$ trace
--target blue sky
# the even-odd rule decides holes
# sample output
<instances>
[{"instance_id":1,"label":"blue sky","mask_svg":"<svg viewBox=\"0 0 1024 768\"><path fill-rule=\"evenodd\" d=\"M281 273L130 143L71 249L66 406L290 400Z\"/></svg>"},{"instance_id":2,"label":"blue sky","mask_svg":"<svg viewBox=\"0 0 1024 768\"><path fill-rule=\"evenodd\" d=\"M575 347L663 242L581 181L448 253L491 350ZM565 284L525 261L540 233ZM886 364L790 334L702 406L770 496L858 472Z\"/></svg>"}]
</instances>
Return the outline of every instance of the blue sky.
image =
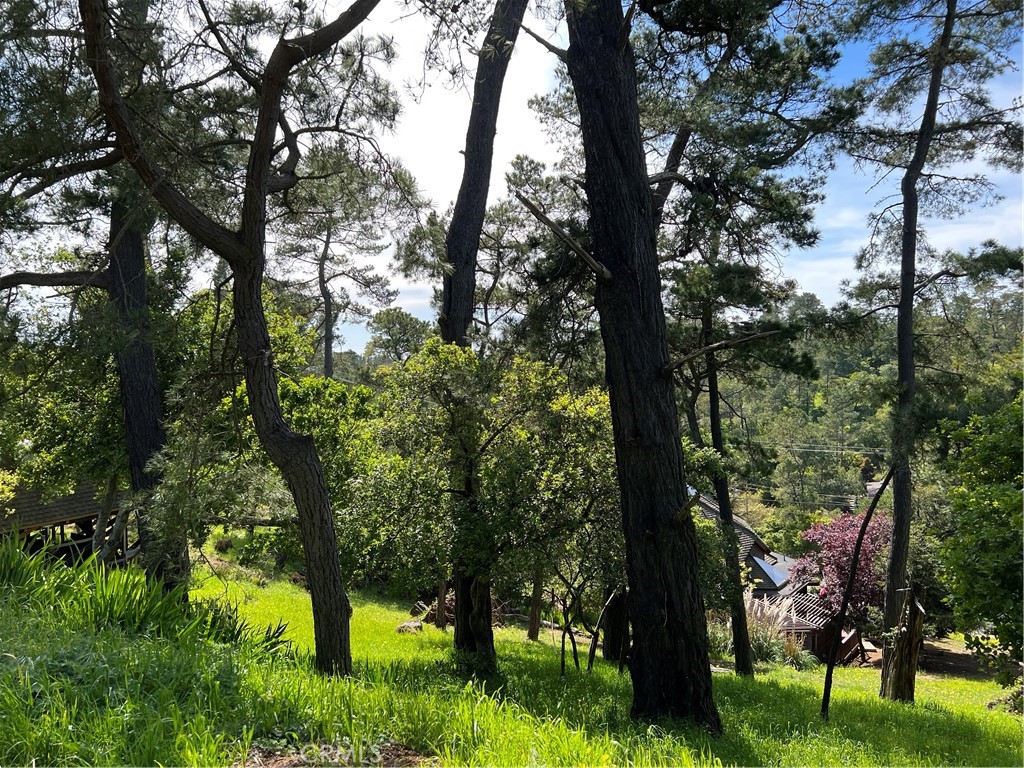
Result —
<instances>
[{"instance_id":1,"label":"blue sky","mask_svg":"<svg viewBox=\"0 0 1024 768\"><path fill-rule=\"evenodd\" d=\"M815 293L828 306L839 300L841 281L855 278L854 257L867 240L869 215L885 197L898 192L899 179L895 175L876 184L875 178L854 168L852 161L840 157L824 191L826 200L816 209L816 224L822 235L815 248L787 253L781 263L783 274L798 281L803 289ZM386 150L402 160L441 212L454 200L461 179L463 146L471 96L466 90L455 91L435 82L416 101L406 95L401 123L395 135L382 142ZM557 157L527 104L530 98L553 87L555 58L534 41L522 36L514 55L502 100L491 187L491 202L505 193L504 175L512 158L521 152L551 163ZM1009 246L1021 246L1024 235L1021 177L1015 173L988 173L1004 198L998 205L973 210L955 220L922 221L930 242L939 249L968 249L992 237ZM420 54L425 37L425 28L410 24L408 17L398 24L399 12L386 8L377 17L376 30L395 34L400 56L393 73L398 82L416 79L422 72ZM433 287L392 278L400 292L398 305L425 319L433 319L429 304ZM842 82L865 73L867 47L859 46L848 51L836 74ZM995 83L996 103L1007 104L1022 94L1020 71L1006 74ZM368 336L362 327L346 326L340 329L345 341L342 346L362 351ZM540 22L529 22L538 33L548 34Z\"/></svg>"}]
</instances>

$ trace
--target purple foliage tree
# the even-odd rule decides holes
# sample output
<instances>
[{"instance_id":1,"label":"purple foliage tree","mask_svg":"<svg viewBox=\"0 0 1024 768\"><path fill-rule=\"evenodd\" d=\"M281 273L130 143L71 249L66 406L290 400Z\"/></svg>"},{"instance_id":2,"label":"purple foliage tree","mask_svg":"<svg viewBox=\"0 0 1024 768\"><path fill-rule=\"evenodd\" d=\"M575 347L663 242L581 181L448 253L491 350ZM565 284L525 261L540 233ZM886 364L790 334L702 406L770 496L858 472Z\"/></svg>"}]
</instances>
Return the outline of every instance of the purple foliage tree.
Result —
<instances>
[{"instance_id":1,"label":"purple foliage tree","mask_svg":"<svg viewBox=\"0 0 1024 768\"><path fill-rule=\"evenodd\" d=\"M816 546L817 550L800 559L792 571L794 579L812 581L820 578L821 584L820 594L830 610L839 611L863 515L842 515L829 522L817 524L800 534L803 539ZM884 599L884 582L885 560L883 555L890 543L893 528L891 519L876 516L869 524L862 547L850 601L850 608L855 615L863 617L869 606L881 607Z\"/></svg>"}]
</instances>

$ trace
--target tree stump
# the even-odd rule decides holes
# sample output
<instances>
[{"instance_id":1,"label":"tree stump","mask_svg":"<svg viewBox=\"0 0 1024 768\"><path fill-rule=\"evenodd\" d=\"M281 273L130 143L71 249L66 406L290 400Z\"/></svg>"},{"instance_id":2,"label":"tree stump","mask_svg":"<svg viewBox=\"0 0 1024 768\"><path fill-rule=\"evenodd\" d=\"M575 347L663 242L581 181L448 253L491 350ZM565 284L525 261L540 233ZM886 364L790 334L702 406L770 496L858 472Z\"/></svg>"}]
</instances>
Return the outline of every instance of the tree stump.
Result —
<instances>
[{"instance_id":1,"label":"tree stump","mask_svg":"<svg viewBox=\"0 0 1024 768\"><path fill-rule=\"evenodd\" d=\"M918 656L923 637L924 610L914 595L912 590L908 590L900 614L900 621L895 631L895 638L886 642L883 654L883 664L880 697L892 700L913 703Z\"/></svg>"}]
</instances>

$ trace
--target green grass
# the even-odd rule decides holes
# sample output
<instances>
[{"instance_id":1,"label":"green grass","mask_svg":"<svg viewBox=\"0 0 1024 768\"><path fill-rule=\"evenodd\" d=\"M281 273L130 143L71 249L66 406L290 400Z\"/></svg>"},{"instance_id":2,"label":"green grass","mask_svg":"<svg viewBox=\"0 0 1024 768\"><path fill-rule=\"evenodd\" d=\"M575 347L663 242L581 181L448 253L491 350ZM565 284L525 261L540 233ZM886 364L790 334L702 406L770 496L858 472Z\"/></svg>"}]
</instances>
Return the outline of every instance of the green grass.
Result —
<instances>
[{"instance_id":1,"label":"green grass","mask_svg":"<svg viewBox=\"0 0 1024 768\"><path fill-rule=\"evenodd\" d=\"M252 632L237 642L213 641L197 632L170 629L165 608L150 602L146 621L134 620L130 605L108 593L105 611L74 609L93 581L68 577L78 588L53 587L54 579L22 578L29 586L6 587L0 573L0 765L134 764L238 765L253 745L275 750L309 750L310 756L335 762L372 762L381 743L400 742L447 765L713 765L1022 765L1021 719L983 706L1001 691L993 682L920 678L916 707L879 701L877 670L839 669L828 724L818 718L823 670L801 672L774 667L752 680L716 674L715 693L726 733L716 739L681 722L637 723L629 719L630 681L602 662L591 675L571 669L560 679L557 649L549 642L529 643L516 628L496 632L501 674L487 683L465 681L453 672L450 635L428 626L421 636L398 635L394 628L409 617L404 605L355 593L352 649L358 672L353 679L329 679L313 673L303 652L310 650L312 631L308 593L289 582L199 580L194 598L227 597L253 625L275 624L283 617L297 654L270 653Z\"/></svg>"}]
</instances>

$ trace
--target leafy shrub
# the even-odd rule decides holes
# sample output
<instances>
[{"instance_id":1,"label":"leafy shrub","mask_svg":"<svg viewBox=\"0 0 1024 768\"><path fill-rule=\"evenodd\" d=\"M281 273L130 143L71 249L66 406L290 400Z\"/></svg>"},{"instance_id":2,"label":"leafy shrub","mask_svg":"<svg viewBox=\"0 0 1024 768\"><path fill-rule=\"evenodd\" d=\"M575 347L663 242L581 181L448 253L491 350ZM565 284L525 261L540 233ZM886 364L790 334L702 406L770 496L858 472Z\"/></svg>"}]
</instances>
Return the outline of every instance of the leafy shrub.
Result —
<instances>
[{"instance_id":1,"label":"leafy shrub","mask_svg":"<svg viewBox=\"0 0 1024 768\"><path fill-rule=\"evenodd\" d=\"M788 633L783 634L782 651L782 663L795 669L800 670L811 669L820 665L821 662L809 651L804 648L796 635Z\"/></svg>"}]
</instances>

